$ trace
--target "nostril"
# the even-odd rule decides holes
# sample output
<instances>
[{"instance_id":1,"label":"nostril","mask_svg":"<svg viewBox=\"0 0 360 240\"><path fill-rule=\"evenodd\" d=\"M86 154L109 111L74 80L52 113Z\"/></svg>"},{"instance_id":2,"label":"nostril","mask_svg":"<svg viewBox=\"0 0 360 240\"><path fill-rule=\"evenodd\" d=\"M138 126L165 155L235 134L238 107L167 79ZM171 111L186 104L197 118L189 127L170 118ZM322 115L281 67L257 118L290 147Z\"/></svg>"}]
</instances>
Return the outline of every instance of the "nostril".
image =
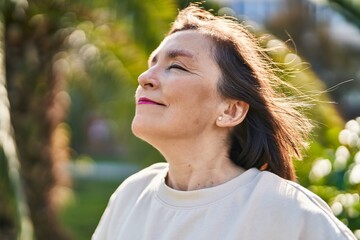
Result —
<instances>
[{"instance_id":1,"label":"nostril","mask_svg":"<svg viewBox=\"0 0 360 240\"><path fill-rule=\"evenodd\" d=\"M153 88L154 87L153 83L146 83L143 85L151 88Z\"/></svg>"}]
</instances>

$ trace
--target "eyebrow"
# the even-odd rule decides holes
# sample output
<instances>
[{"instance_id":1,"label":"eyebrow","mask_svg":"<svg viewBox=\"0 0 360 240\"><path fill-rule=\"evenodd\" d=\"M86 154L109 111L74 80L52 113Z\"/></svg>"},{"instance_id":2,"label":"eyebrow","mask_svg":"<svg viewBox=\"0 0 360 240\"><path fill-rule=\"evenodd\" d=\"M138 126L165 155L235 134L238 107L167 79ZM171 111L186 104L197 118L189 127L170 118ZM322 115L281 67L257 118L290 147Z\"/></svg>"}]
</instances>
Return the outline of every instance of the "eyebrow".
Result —
<instances>
[{"instance_id":1,"label":"eyebrow","mask_svg":"<svg viewBox=\"0 0 360 240\"><path fill-rule=\"evenodd\" d=\"M178 57L185 57L190 59L194 59L195 56L191 53L188 51L184 49L174 49L166 52L165 57L168 59L174 59ZM150 56L149 60L149 64L151 63L155 63L157 62L158 54L156 53L157 54L152 53Z\"/></svg>"}]
</instances>

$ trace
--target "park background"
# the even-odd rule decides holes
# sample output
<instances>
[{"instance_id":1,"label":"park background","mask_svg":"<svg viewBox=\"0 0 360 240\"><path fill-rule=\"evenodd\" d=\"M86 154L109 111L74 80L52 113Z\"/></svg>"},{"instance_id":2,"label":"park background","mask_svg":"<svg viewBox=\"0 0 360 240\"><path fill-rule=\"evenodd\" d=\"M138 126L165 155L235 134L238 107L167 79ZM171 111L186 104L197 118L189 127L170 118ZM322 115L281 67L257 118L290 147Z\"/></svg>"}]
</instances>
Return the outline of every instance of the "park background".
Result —
<instances>
[{"instance_id":1,"label":"park background","mask_svg":"<svg viewBox=\"0 0 360 240\"><path fill-rule=\"evenodd\" d=\"M176 0L0 0L0 239L36 239L41 240L90 239L111 194L124 178L142 168L163 159L155 150L131 134L130 126L134 111L134 93L137 86L137 76L147 68L147 57L163 38L179 9L188 5L192 1ZM202 5L219 15L231 15L244 22L259 39L261 44L268 49L267 54L276 61L282 77L296 86L309 97L310 108L306 113L314 122L315 128L303 161L295 161L299 182L323 198L330 206L335 215L352 229L360 240L360 99L360 0L355 0L220 0L207 2Z\"/></svg>"}]
</instances>

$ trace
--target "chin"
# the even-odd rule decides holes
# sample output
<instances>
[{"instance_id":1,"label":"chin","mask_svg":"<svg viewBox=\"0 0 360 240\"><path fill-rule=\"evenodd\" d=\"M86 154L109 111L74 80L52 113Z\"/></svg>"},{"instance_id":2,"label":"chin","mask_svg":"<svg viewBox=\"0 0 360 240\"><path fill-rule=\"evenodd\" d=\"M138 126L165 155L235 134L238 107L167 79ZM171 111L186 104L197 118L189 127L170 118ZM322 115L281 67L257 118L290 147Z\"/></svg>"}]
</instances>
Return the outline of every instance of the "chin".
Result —
<instances>
[{"instance_id":1,"label":"chin","mask_svg":"<svg viewBox=\"0 0 360 240\"><path fill-rule=\"evenodd\" d=\"M154 125L150 124L152 123L147 123L143 121L142 121L136 117L134 117L131 126L132 133L137 137L147 142L148 142L149 138L149 136L154 135Z\"/></svg>"},{"instance_id":2,"label":"chin","mask_svg":"<svg viewBox=\"0 0 360 240\"><path fill-rule=\"evenodd\" d=\"M146 142L152 146L160 151L159 147L163 145L164 143L167 144L169 139L167 131L163 128L162 128L161 124L155 124L154 121L142 121L141 118L137 118L135 117L132 122L131 129L133 134L138 138Z\"/></svg>"},{"instance_id":3,"label":"chin","mask_svg":"<svg viewBox=\"0 0 360 240\"><path fill-rule=\"evenodd\" d=\"M136 121L136 117L135 116L132 122L131 127L132 132L136 137L140 137L141 133L140 135L141 131L141 126L138 125L141 125L137 122L139 121Z\"/></svg>"}]
</instances>

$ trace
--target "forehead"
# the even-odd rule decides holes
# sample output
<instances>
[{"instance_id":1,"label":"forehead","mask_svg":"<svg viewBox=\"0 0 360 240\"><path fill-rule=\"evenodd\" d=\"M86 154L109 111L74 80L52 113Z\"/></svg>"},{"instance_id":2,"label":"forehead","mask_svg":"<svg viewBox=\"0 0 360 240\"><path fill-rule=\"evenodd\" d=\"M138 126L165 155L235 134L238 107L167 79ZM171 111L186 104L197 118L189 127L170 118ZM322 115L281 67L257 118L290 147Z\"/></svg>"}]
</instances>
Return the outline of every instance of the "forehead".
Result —
<instances>
[{"instance_id":1,"label":"forehead","mask_svg":"<svg viewBox=\"0 0 360 240\"><path fill-rule=\"evenodd\" d=\"M168 56L169 58L180 56L186 57L194 61L201 60L204 58L210 59L208 58L212 56L212 43L209 37L194 30L187 30L183 31L176 32L166 37L159 46L150 56L149 60L150 62L162 55Z\"/></svg>"}]
</instances>

